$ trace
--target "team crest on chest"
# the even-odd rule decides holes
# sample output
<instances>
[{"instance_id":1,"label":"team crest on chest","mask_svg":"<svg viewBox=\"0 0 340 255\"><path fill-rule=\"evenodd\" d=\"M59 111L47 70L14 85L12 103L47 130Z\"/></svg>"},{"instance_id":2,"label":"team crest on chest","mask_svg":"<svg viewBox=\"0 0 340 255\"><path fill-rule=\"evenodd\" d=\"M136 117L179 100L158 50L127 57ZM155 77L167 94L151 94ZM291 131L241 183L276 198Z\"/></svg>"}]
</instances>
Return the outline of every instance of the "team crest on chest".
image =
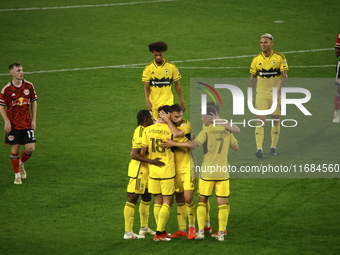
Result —
<instances>
[{"instance_id":1,"label":"team crest on chest","mask_svg":"<svg viewBox=\"0 0 340 255\"><path fill-rule=\"evenodd\" d=\"M25 95L29 95L29 90L27 89L25 89L24 92Z\"/></svg>"},{"instance_id":2,"label":"team crest on chest","mask_svg":"<svg viewBox=\"0 0 340 255\"><path fill-rule=\"evenodd\" d=\"M276 61L274 59L272 62L273 67L276 63Z\"/></svg>"},{"instance_id":3,"label":"team crest on chest","mask_svg":"<svg viewBox=\"0 0 340 255\"><path fill-rule=\"evenodd\" d=\"M167 69L163 71L165 72L166 76L169 72Z\"/></svg>"}]
</instances>

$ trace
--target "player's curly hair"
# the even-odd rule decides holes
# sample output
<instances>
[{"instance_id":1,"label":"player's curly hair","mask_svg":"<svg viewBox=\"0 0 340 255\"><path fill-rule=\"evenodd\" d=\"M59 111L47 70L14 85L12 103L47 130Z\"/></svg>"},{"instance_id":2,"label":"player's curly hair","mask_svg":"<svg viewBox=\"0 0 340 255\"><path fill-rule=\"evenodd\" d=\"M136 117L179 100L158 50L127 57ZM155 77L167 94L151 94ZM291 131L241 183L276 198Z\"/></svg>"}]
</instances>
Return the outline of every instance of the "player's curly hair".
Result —
<instances>
[{"instance_id":1,"label":"player's curly hair","mask_svg":"<svg viewBox=\"0 0 340 255\"><path fill-rule=\"evenodd\" d=\"M140 110L137 114L137 125L143 125L144 121L150 118L152 118L151 113L147 110Z\"/></svg>"},{"instance_id":2,"label":"player's curly hair","mask_svg":"<svg viewBox=\"0 0 340 255\"><path fill-rule=\"evenodd\" d=\"M164 52L166 51L168 47L166 43L162 41L157 41L159 42L152 43L148 45L150 53L151 52L155 51L158 52Z\"/></svg>"}]
</instances>

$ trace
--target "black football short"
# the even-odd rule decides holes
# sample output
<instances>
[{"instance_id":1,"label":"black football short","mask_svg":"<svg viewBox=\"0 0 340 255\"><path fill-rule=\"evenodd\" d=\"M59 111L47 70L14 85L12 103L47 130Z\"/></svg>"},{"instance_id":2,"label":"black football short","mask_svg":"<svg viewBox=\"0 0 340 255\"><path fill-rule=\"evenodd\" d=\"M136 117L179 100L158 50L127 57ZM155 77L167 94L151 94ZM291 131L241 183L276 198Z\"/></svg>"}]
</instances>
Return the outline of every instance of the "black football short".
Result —
<instances>
[{"instance_id":1,"label":"black football short","mask_svg":"<svg viewBox=\"0 0 340 255\"><path fill-rule=\"evenodd\" d=\"M6 134L5 140L5 144L10 144L10 145L14 144L18 144L23 145L30 143L35 143L36 141L35 134L33 130L34 129L27 129L25 130L13 130L8 134Z\"/></svg>"}]
</instances>

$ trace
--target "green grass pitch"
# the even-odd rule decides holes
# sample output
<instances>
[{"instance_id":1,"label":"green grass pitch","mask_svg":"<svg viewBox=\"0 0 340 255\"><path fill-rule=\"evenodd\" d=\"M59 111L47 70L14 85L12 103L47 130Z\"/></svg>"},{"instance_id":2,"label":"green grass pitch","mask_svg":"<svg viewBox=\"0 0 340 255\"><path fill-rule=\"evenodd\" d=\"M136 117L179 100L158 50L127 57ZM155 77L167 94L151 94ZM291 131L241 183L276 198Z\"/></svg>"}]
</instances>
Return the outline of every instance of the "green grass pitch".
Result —
<instances>
[{"instance_id":1,"label":"green grass pitch","mask_svg":"<svg viewBox=\"0 0 340 255\"><path fill-rule=\"evenodd\" d=\"M179 239L164 243L155 243L150 236L143 240L123 240L124 226L123 212L126 196L127 173L132 133L136 125L135 113L146 107L141 76L144 64L153 60L146 45L162 39L170 45L165 57L177 64L183 77L181 82L186 103L190 109L190 78L248 78L251 56L260 52L259 36L268 32L275 37L274 51L284 52L290 66L289 78L320 78L320 82L305 86L312 92L312 100L305 105L314 115L306 118L295 108L291 106L289 114L300 121L296 129L281 129L277 158L263 158L263 164L339 164L339 124L332 123L335 67L334 43L339 29L338 1L298 0L294 2L273 0L269 2L217 0L210 1L196 0L161 1L127 0L68 0L49 1L45 0L14 0L0 2L0 80L1 88L11 80L6 67L13 62L21 62L26 73L24 78L34 83L39 97L36 152L26 164L28 178L20 185L15 185L9 158L10 146L0 145L0 254L221 254L340 254L339 235L340 184L337 178L236 178L231 181L231 210L226 241L222 243L208 237L202 242ZM241 151L228 155L236 166L260 164L255 157L254 129L242 128L238 136ZM167 227L168 232L177 231L176 207L174 203ZM217 224L216 201L212 196L211 223L216 230ZM136 209L134 231L140 226ZM151 209L150 228L156 228ZM247 111L247 119L254 117ZM189 108L184 117L189 118ZM268 132L264 141L270 140ZM2 130L3 122L1 117L0 126Z\"/></svg>"}]
</instances>

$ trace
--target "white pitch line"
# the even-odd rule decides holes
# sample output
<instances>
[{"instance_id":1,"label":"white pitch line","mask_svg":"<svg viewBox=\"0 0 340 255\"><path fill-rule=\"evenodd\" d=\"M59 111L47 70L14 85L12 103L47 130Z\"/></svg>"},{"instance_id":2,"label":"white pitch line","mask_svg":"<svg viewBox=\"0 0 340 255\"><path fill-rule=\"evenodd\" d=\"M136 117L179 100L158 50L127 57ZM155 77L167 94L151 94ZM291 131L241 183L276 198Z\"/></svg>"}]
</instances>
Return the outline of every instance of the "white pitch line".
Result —
<instances>
[{"instance_id":1,"label":"white pitch line","mask_svg":"<svg viewBox=\"0 0 340 255\"><path fill-rule=\"evenodd\" d=\"M177 61L173 61L171 62L177 63L190 62L203 61L218 60L229 59L244 58L253 57L256 55L241 55L243 56L239 56L221 57L213 58L201 59L183 60ZM304 50L295 51L279 52L283 54L300 53L312 52L323 51L334 50L334 48L325 48L327 49L322 49Z\"/></svg>"},{"instance_id":2,"label":"white pitch line","mask_svg":"<svg viewBox=\"0 0 340 255\"><path fill-rule=\"evenodd\" d=\"M148 63L141 63L139 64L131 64L123 65L109 66L93 67L79 68L69 69L49 70L26 72L24 73L26 74L32 74L47 73L64 72L73 71L94 70L99 69L122 68L140 68L146 65ZM180 63L200 61L222 60L223 59L233 59L249 57L253 57L255 55L244 55L240 56L220 57L217 58L197 59L186 60L172 61L172 62L176 63ZM180 69L230 69L245 68L249 68L249 66L247 67L180 67ZM284 54L299 53L312 52L323 51L334 50L334 48L328 48L326 49L321 49L305 50L295 51L281 52ZM310 68L327 67L331 67L334 65L312 65L310 66L289 66L292 68L305 68L312 67ZM0 76L10 75L7 73L5 74L0 74Z\"/></svg>"},{"instance_id":3,"label":"white pitch line","mask_svg":"<svg viewBox=\"0 0 340 255\"><path fill-rule=\"evenodd\" d=\"M17 11L21 11L40 10L44 10L63 9L80 8L99 7L118 6L127 5L142 4L155 3L164 2L177 1L175 0L157 0L155 1L150 1L136 2L118 3L112 4L108 4L88 5L82 5L70 6L50 7L38 7L28 8L8 9L0 9L0 12Z\"/></svg>"},{"instance_id":4,"label":"white pitch line","mask_svg":"<svg viewBox=\"0 0 340 255\"><path fill-rule=\"evenodd\" d=\"M250 67L251 66L248 66L244 67L180 67L180 69L249 69ZM318 68L329 67L333 67L336 65L312 65L310 66L288 66L291 68Z\"/></svg>"}]
</instances>

